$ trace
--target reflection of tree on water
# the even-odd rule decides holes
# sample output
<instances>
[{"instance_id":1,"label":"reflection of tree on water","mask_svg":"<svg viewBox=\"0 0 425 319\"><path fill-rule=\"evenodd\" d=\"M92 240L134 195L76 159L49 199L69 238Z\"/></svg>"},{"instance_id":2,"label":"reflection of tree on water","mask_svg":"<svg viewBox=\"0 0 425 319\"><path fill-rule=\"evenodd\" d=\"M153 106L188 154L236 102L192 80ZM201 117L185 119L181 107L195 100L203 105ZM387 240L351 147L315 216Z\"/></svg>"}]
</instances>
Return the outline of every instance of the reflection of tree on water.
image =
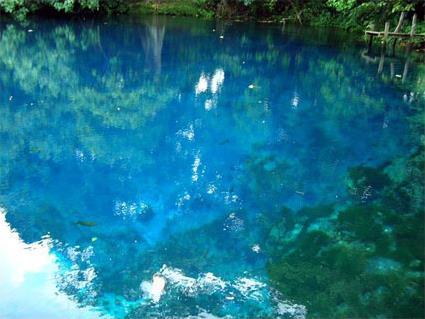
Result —
<instances>
[{"instance_id":1,"label":"reflection of tree on water","mask_svg":"<svg viewBox=\"0 0 425 319\"><path fill-rule=\"evenodd\" d=\"M161 73L161 69L162 51L165 33L165 25L157 16L153 16L150 21L146 21L145 26L144 34L142 36L141 34L143 47L145 55L145 60L146 66L153 66L156 75L159 75Z\"/></svg>"},{"instance_id":2,"label":"reflection of tree on water","mask_svg":"<svg viewBox=\"0 0 425 319\"><path fill-rule=\"evenodd\" d=\"M416 64L416 68L411 66L415 64L416 60L421 61L422 57L412 53L410 47L407 47L404 54L388 54L382 49L379 55L374 55L373 52L369 52L365 50L361 52L361 56L367 65L376 65L377 75L380 79L402 89L407 88L410 92L403 91L403 99L410 104L415 101L420 101L423 93L423 88L425 85L425 65L421 63Z\"/></svg>"},{"instance_id":3,"label":"reflection of tree on water","mask_svg":"<svg viewBox=\"0 0 425 319\"><path fill-rule=\"evenodd\" d=\"M379 75L383 73L386 62L389 62L390 70L390 79L396 78L400 78L403 84L407 81L408 71L409 67L409 63L411 59L410 53L408 50L405 57L397 57L393 55L386 55L385 51L382 50L379 56L370 54L370 51L364 50L361 54L362 58L364 59L366 63L371 64L378 64L377 73ZM395 74L395 64L403 64L403 69L401 74ZM404 60L406 62L401 62Z\"/></svg>"}]
</instances>

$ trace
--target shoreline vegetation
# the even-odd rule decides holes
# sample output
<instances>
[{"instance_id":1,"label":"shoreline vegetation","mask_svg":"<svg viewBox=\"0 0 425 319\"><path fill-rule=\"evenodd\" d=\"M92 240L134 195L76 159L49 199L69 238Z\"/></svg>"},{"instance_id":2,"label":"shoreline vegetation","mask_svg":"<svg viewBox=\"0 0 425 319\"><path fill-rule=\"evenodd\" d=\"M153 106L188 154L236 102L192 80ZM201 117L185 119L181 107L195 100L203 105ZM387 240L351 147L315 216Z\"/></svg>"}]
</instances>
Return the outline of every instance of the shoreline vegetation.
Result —
<instances>
[{"instance_id":1,"label":"shoreline vegetation","mask_svg":"<svg viewBox=\"0 0 425 319\"><path fill-rule=\"evenodd\" d=\"M292 23L320 27L334 27L360 33L368 29L383 30L385 22L389 21L394 28L397 24L400 15L403 11L407 21L415 14L418 18L416 33L425 33L425 2L418 0L41 0L37 1L29 0L1 0L0 5L0 15L6 15L11 16L19 20L23 20L30 16L73 16L136 15L161 15L188 16L202 18L222 18L237 21L253 20L265 23ZM407 22L399 28L400 32L408 32L411 25Z\"/></svg>"}]
</instances>

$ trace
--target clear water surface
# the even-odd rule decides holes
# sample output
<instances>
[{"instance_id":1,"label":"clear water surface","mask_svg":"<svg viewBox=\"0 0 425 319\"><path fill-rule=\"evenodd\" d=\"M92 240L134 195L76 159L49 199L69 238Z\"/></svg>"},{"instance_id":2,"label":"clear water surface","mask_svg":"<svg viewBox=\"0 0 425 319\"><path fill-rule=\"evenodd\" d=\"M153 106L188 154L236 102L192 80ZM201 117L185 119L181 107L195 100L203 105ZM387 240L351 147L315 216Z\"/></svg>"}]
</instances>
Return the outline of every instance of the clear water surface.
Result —
<instances>
[{"instance_id":1,"label":"clear water surface","mask_svg":"<svg viewBox=\"0 0 425 319\"><path fill-rule=\"evenodd\" d=\"M362 47L336 31L293 28L285 30L280 26L150 17L139 21L31 21L26 24L0 22L0 318L136 318L161 317L196 318L288 318L366 316L370 317L413 316L423 310L423 181L415 163L423 163L422 135L424 98L423 66L405 58L386 58L380 71L380 56L362 56Z\"/></svg>"}]
</instances>

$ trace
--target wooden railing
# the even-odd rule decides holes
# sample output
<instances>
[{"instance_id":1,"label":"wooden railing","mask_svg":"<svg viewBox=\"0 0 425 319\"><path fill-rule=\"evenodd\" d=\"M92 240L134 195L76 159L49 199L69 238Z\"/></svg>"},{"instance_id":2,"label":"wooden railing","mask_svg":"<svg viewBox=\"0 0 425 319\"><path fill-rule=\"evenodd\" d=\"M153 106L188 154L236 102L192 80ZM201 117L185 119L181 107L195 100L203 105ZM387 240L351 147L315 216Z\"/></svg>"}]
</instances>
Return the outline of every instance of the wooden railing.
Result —
<instances>
[{"instance_id":1,"label":"wooden railing","mask_svg":"<svg viewBox=\"0 0 425 319\"><path fill-rule=\"evenodd\" d=\"M390 37L394 37L393 48L394 50L396 43L398 39L403 38L413 38L417 37L421 38L421 37L425 40L425 34L416 34L417 15L415 13L413 16L411 29L409 33L404 33L400 32L401 27L404 21L405 14L406 13L402 12L398 24L394 32L389 32L390 27L390 23L386 21L384 31L377 31L369 30L365 31L366 36L368 36L368 50L370 50L373 42L374 37L382 38L382 42L385 49Z\"/></svg>"}]
</instances>

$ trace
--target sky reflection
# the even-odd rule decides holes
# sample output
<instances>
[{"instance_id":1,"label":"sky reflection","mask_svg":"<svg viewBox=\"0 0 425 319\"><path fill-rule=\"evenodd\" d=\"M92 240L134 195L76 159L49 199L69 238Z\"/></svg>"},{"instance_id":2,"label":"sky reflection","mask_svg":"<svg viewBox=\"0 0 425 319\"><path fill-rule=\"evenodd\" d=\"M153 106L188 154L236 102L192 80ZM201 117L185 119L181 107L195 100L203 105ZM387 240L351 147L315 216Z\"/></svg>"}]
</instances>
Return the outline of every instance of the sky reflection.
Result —
<instances>
[{"instance_id":1,"label":"sky reflection","mask_svg":"<svg viewBox=\"0 0 425 319\"><path fill-rule=\"evenodd\" d=\"M0 207L0 281L1 285L0 294L1 305L0 310L0 318L17 319L32 318L61 319L65 317L69 319L89 319L100 318L100 314L88 307L83 308L66 294L57 289L57 278L59 269L56 256L49 251L53 241L47 236L40 241L29 244L24 243L17 232L12 229L6 220L6 211Z\"/></svg>"}]
</instances>

